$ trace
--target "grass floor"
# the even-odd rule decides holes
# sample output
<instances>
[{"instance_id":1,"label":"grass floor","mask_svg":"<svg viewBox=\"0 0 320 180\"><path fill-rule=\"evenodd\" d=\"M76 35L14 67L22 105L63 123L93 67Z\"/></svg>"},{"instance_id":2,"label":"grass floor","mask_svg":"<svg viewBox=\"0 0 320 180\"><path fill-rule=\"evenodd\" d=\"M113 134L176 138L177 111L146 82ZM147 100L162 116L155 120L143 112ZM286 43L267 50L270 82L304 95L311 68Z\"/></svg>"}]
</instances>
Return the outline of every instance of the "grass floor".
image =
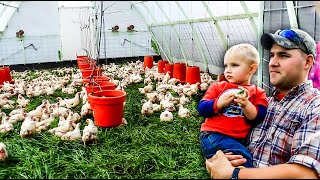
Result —
<instances>
[{"instance_id":1,"label":"grass floor","mask_svg":"<svg viewBox=\"0 0 320 180\"><path fill-rule=\"evenodd\" d=\"M0 134L0 141L6 144L9 155L6 162L0 162L0 179L20 179L24 178L29 179L54 179L58 178L63 179L145 179L208 179L209 177L205 167L205 162L201 154L198 137L201 123L205 120L197 113L197 104L202 97L203 93L193 97L191 103L185 106L191 110L192 117L188 118L179 118L177 112L173 112L175 119L171 122L160 122L160 112L155 113L145 118L140 112L144 95L139 94L138 88L145 85L141 83L139 84L129 85L125 90L127 94L126 99L126 104L124 110L124 117L128 123L127 125L110 128L98 128L98 142L85 147L81 141L70 142L62 140L46 131L27 138L21 138L19 134L21 122L15 124L15 131L5 134ZM70 97L74 96L65 94L60 91L51 96L41 96L31 99L31 103L28 106L29 110L33 109L41 103L42 99L48 99L52 103L57 96ZM93 116L87 116L81 120L81 133L85 123L85 119ZM73 110L80 112L81 105ZM56 128L58 119L51 126ZM1 110L7 114L12 110Z\"/></svg>"}]
</instances>

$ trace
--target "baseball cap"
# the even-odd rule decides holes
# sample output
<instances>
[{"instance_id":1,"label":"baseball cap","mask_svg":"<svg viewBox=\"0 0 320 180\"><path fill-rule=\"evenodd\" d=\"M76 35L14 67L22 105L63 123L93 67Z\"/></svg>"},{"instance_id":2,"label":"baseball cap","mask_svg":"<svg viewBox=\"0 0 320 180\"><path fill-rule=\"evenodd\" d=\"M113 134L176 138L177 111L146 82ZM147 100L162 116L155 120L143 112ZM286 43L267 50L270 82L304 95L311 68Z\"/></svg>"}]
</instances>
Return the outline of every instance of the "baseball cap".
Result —
<instances>
[{"instance_id":1,"label":"baseball cap","mask_svg":"<svg viewBox=\"0 0 320 180\"><path fill-rule=\"evenodd\" d=\"M302 30L298 29L285 29L283 30L277 30L274 34L270 33L264 33L261 37L261 44L264 49L269 50L270 50L273 44L276 43L280 46L284 48L292 49L296 49L298 48L302 50L307 54L312 54L315 58L316 56L316 43L314 39L306 32Z\"/></svg>"}]
</instances>

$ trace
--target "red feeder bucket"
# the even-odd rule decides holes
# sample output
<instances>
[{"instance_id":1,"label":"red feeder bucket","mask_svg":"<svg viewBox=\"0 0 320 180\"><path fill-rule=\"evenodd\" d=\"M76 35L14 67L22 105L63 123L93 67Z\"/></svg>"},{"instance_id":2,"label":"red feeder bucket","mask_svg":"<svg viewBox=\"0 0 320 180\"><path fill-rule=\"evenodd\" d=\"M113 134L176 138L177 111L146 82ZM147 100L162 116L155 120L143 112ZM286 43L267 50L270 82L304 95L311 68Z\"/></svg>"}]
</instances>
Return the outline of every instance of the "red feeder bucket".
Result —
<instances>
[{"instance_id":1,"label":"red feeder bucket","mask_svg":"<svg viewBox=\"0 0 320 180\"><path fill-rule=\"evenodd\" d=\"M78 66L80 70L90 68L91 65L88 61L87 63L81 62L82 63L78 62Z\"/></svg>"},{"instance_id":2,"label":"red feeder bucket","mask_svg":"<svg viewBox=\"0 0 320 180\"><path fill-rule=\"evenodd\" d=\"M85 63L89 62L89 58L86 56L77 56L77 61L78 65L80 63Z\"/></svg>"},{"instance_id":3,"label":"red feeder bucket","mask_svg":"<svg viewBox=\"0 0 320 180\"><path fill-rule=\"evenodd\" d=\"M91 82L95 81L96 82L106 81L110 81L110 78L106 76L93 76L93 80L92 78ZM90 82L90 77L89 76L83 79L83 84L86 84Z\"/></svg>"},{"instance_id":4,"label":"red feeder bucket","mask_svg":"<svg viewBox=\"0 0 320 180\"><path fill-rule=\"evenodd\" d=\"M90 68L94 66L95 64L96 66L96 61L81 62L79 62L77 61L78 66L80 70Z\"/></svg>"},{"instance_id":5,"label":"red feeder bucket","mask_svg":"<svg viewBox=\"0 0 320 180\"><path fill-rule=\"evenodd\" d=\"M166 64L170 62L166 60L159 60L158 63L158 72L160 73L164 73L165 65Z\"/></svg>"},{"instance_id":6,"label":"red feeder bucket","mask_svg":"<svg viewBox=\"0 0 320 180\"><path fill-rule=\"evenodd\" d=\"M200 83L201 82L200 75L200 68L197 66L188 66L190 67L186 67L186 83L192 84L196 84L198 82Z\"/></svg>"},{"instance_id":7,"label":"red feeder bucket","mask_svg":"<svg viewBox=\"0 0 320 180\"><path fill-rule=\"evenodd\" d=\"M218 82L227 81L225 77L224 73L220 73L222 74L219 74L217 78Z\"/></svg>"},{"instance_id":8,"label":"red feeder bucket","mask_svg":"<svg viewBox=\"0 0 320 180\"><path fill-rule=\"evenodd\" d=\"M104 90L115 90L116 86L117 85L113 82L107 81L101 81L99 82L91 82L87 84L85 84L85 88L88 95L89 94L92 92L94 92Z\"/></svg>"},{"instance_id":9,"label":"red feeder bucket","mask_svg":"<svg viewBox=\"0 0 320 180\"><path fill-rule=\"evenodd\" d=\"M3 68L5 73L4 74L4 81L8 81L10 84L12 81L12 80L10 72L10 67L8 66L4 66Z\"/></svg>"},{"instance_id":10,"label":"red feeder bucket","mask_svg":"<svg viewBox=\"0 0 320 180\"><path fill-rule=\"evenodd\" d=\"M144 68L147 67L151 69L153 66L153 56L144 56Z\"/></svg>"},{"instance_id":11,"label":"red feeder bucket","mask_svg":"<svg viewBox=\"0 0 320 180\"><path fill-rule=\"evenodd\" d=\"M173 78L176 78L180 80L180 82L184 83L186 78L186 63L174 63L173 72Z\"/></svg>"},{"instance_id":12,"label":"red feeder bucket","mask_svg":"<svg viewBox=\"0 0 320 180\"><path fill-rule=\"evenodd\" d=\"M126 95L126 91L114 90L102 90L104 91L99 91L88 94L88 98L91 103L92 108L93 108L95 124L100 127L115 127L121 125L123 116L124 104Z\"/></svg>"},{"instance_id":13,"label":"red feeder bucket","mask_svg":"<svg viewBox=\"0 0 320 180\"><path fill-rule=\"evenodd\" d=\"M168 71L171 79L173 76L173 71L174 65L169 63L165 64L164 74L165 72L165 75Z\"/></svg>"},{"instance_id":14,"label":"red feeder bucket","mask_svg":"<svg viewBox=\"0 0 320 180\"><path fill-rule=\"evenodd\" d=\"M0 69L0 84L2 87L4 80L5 82L5 69L1 68Z\"/></svg>"},{"instance_id":15,"label":"red feeder bucket","mask_svg":"<svg viewBox=\"0 0 320 180\"><path fill-rule=\"evenodd\" d=\"M82 76L83 80L84 79L90 76L93 70L93 69L89 68L85 69L83 69L81 70ZM94 69L93 76L100 76L102 74L102 70L99 68L95 68L97 69Z\"/></svg>"}]
</instances>

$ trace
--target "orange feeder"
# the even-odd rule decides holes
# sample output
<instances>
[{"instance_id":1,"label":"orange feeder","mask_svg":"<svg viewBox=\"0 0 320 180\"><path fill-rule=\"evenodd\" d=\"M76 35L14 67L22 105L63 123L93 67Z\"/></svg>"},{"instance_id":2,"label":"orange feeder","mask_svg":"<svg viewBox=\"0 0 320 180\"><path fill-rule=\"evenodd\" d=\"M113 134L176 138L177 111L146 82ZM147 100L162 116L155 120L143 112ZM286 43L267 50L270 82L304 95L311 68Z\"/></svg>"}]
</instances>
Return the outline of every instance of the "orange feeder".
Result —
<instances>
[{"instance_id":1,"label":"orange feeder","mask_svg":"<svg viewBox=\"0 0 320 180\"><path fill-rule=\"evenodd\" d=\"M89 94L92 92L94 92L104 90L115 90L116 86L117 85L113 82L107 81L100 81L96 82L92 82L85 84L85 88L88 95Z\"/></svg>"},{"instance_id":2,"label":"orange feeder","mask_svg":"<svg viewBox=\"0 0 320 180\"><path fill-rule=\"evenodd\" d=\"M0 68L0 84L2 87L4 80L5 82L5 70L2 68Z\"/></svg>"},{"instance_id":3,"label":"orange feeder","mask_svg":"<svg viewBox=\"0 0 320 180\"><path fill-rule=\"evenodd\" d=\"M197 66L189 66L187 67L186 68L186 83L192 84L196 84L198 82L200 83L201 82L200 75L200 68Z\"/></svg>"},{"instance_id":4,"label":"orange feeder","mask_svg":"<svg viewBox=\"0 0 320 180\"><path fill-rule=\"evenodd\" d=\"M184 83L186 78L186 63L174 63L173 72L173 78L175 78L179 79L181 83Z\"/></svg>"},{"instance_id":5,"label":"orange feeder","mask_svg":"<svg viewBox=\"0 0 320 180\"><path fill-rule=\"evenodd\" d=\"M171 79L173 76L173 71L174 65L169 63L165 64L164 74L165 72L165 75L168 71Z\"/></svg>"},{"instance_id":6,"label":"orange feeder","mask_svg":"<svg viewBox=\"0 0 320 180\"><path fill-rule=\"evenodd\" d=\"M169 63L169 61L165 60L159 60L158 63L158 72L160 73L164 73L165 68L165 64Z\"/></svg>"},{"instance_id":7,"label":"orange feeder","mask_svg":"<svg viewBox=\"0 0 320 180\"><path fill-rule=\"evenodd\" d=\"M100 76L102 74L102 70L99 68L95 68L94 70L90 68L85 68L87 69L83 69L81 70L82 76L83 80L84 79L90 76L93 70L93 76Z\"/></svg>"},{"instance_id":8,"label":"orange feeder","mask_svg":"<svg viewBox=\"0 0 320 180\"><path fill-rule=\"evenodd\" d=\"M153 56L144 56L144 68L148 67L149 68L151 69L153 66Z\"/></svg>"},{"instance_id":9,"label":"orange feeder","mask_svg":"<svg viewBox=\"0 0 320 180\"><path fill-rule=\"evenodd\" d=\"M3 67L4 71L4 82L7 81L10 83L12 83L12 80L10 72L10 67L9 66L5 66Z\"/></svg>"},{"instance_id":10,"label":"orange feeder","mask_svg":"<svg viewBox=\"0 0 320 180\"><path fill-rule=\"evenodd\" d=\"M80 70L90 68L96 65L96 61L81 62L77 61L78 66Z\"/></svg>"},{"instance_id":11,"label":"orange feeder","mask_svg":"<svg viewBox=\"0 0 320 180\"><path fill-rule=\"evenodd\" d=\"M115 127L121 125L123 116L124 104L126 95L126 91L116 90L102 90L104 91L99 91L88 94L88 99L91 103L92 108L94 113L94 120L96 125L100 127L106 128L107 127Z\"/></svg>"},{"instance_id":12,"label":"orange feeder","mask_svg":"<svg viewBox=\"0 0 320 180\"><path fill-rule=\"evenodd\" d=\"M89 62L89 58L86 56L77 56L77 61L78 65L80 63L88 63Z\"/></svg>"},{"instance_id":13,"label":"orange feeder","mask_svg":"<svg viewBox=\"0 0 320 180\"><path fill-rule=\"evenodd\" d=\"M110 81L110 78L106 76L93 76L93 79L91 80L93 83L93 81L97 82L106 81ZM90 76L87 77L83 79L83 84L86 84L90 82L90 77Z\"/></svg>"}]
</instances>

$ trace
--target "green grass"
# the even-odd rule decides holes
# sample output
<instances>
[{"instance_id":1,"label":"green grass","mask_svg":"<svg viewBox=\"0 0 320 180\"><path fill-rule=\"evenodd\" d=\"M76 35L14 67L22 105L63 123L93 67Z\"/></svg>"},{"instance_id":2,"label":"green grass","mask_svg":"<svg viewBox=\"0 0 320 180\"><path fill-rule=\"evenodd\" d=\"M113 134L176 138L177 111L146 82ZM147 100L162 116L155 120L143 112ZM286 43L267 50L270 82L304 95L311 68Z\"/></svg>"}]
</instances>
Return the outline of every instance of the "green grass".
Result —
<instances>
[{"instance_id":1,"label":"green grass","mask_svg":"<svg viewBox=\"0 0 320 180\"><path fill-rule=\"evenodd\" d=\"M90 144L85 147L81 141L68 142L56 137L45 131L27 138L20 138L19 133L21 122L15 124L15 131L5 134L0 134L0 141L6 144L9 155L5 162L0 162L0 179L20 179L24 178L29 179L54 179L58 178L65 179L82 179L86 178L95 179L209 179L205 166L204 158L202 157L198 138L201 124L205 119L198 114L196 109L197 104L202 97L203 93L193 97L191 103L186 106L191 110L192 117L188 118L179 118L177 112L173 112L175 119L171 122L160 122L160 112L156 112L150 116L145 117L140 113L142 104L141 100L145 95L139 94L138 87L144 87L143 83L130 85L125 90L127 94L126 99L126 104L124 110L124 117L128 123L127 125L110 128L98 128L98 139L97 143ZM67 95L58 90L53 96L41 96L32 99L31 103L27 108L29 112L41 103L42 99L48 99L52 104L57 96L72 97L75 95ZM81 121L81 132L85 125L84 118ZM80 113L81 106L72 109ZM11 110L2 110L8 114ZM58 122L55 122L52 127L56 126Z\"/></svg>"}]
</instances>

